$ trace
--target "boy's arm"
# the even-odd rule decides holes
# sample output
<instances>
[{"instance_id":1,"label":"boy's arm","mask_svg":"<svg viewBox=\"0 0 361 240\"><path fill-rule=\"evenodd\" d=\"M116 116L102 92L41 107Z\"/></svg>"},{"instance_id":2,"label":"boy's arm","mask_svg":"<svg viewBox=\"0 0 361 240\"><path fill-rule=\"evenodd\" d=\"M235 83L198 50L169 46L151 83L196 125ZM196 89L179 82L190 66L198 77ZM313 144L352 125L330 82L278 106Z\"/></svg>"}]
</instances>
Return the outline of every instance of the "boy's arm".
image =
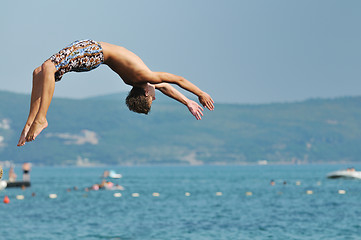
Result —
<instances>
[{"instance_id":1,"label":"boy's arm","mask_svg":"<svg viewBox=\"0 0 361 240\"><path fill-rule=\"evenodd\" d=\"M202 111L204 109L195 102L191 100L190 100L177 90L169 84L165 83L159 83L161 84L156 84L154 85L156 89L160 91L164 94L178 101L188 107L188 109L191 113L192 115L196 117L197 120L201 120L201 118L203 115Z\"/></svg>"},{"instance_id":2,"label":"boy's arm","mask_svg":"<svg viewBox=\"0 0 361 240\"><path fill-rule=\"evenodd\" d=\"M213 100L209 95L201 90L196 86L192 83L184 78L170 73L162 72L153 72L147 79L148 82L152 84L165 83L169 83L176 84L182 88L198 96L200 102L203 106L209 108L207 109L212 110L214 109Z\"/></svg>"}]
</instances>

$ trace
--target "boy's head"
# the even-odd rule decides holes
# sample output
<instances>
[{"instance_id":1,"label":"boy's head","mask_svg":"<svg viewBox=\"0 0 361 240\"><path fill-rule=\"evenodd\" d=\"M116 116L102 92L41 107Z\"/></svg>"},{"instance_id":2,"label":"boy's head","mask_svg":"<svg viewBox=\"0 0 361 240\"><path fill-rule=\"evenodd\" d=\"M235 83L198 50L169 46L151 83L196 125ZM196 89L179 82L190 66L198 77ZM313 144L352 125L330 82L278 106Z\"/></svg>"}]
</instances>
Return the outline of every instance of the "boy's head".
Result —
<instances>
[{"instance_id":1,"label":"boy's head","mask_svg":"<svg viewBox=\"0 0 361 240\"><path fill-rule=\"evenodd\" d=\"M147 84L142 87L139 87L133 86L126 99L126 104L130 110L135 112L140 113L148 114L151 108L152 101L155 100L155 88L152 84Z\"/></svg>"}]
</instances>

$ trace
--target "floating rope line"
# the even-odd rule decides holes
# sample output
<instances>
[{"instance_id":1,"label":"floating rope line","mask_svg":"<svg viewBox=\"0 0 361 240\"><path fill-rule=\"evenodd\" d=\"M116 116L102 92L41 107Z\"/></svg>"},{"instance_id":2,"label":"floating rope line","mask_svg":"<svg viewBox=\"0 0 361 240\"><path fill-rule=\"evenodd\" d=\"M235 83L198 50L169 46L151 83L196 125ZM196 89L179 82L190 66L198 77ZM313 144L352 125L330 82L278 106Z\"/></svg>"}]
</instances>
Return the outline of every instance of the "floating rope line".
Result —
<instances>
[{"instance_id":1,"label":"floating rope line","mask_svg":"<svg viewBox=\"0 0 361 240\"><path fill-rule=\"evenodd\" d=\"M1 166L0 167L0 179L1 179L3 174L3 170Z\"/></svg>"}]
</instances>

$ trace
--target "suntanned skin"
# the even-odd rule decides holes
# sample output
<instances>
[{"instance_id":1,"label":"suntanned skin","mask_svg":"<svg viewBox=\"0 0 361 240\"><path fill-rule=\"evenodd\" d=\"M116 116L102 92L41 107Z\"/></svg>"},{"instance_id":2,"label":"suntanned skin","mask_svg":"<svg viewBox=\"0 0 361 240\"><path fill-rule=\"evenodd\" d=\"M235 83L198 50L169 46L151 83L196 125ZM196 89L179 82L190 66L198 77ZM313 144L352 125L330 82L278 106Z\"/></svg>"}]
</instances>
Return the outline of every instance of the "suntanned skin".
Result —
<instances>
[{"instance_id":1,"label":"suntanned skin","mask_svg":"<svg viewBox=\"0 0 361 240\"><path fill-rule=\"evenodd\" d=\"M154 85L156 89L160 91L164 94L178 101L188 107L188 108L191 113L191 114L195 116L197 120L201 120L201 116L203 116L203 108L200 106L194 101L190 100L182 94L169 84L167 83L159 83L161 84L156 84ZM152 99L155 100L155 99L156 98Z\"/></svg>"},{"instance_id":2,"label":"suntanned skin","mask_svg":"<svg viewBox=\"0 0 361 240\"><path fill-rule=\"evenodd\" d=\"M195 116L197 120L201 119L203 108L193 101L187 98L168 83L175 84L188 91L198 96L199 100L202 105L210 110L214 109L213 100L208 94L202 91L196 86L182 77L170 73L162 72L152 72L137 55L123 47L103 42L99 42L102 47L104 56L104 64L108 65L113 71L117 73L126 84L133 86L141 87L145 89L146 95L152 96L152 100L155 100L154 88L187 106L190 112ZM33 71L33 84L29 115L20 137L19 141L17 145L22 147L26 142L33 141L48 125L46 115L52 99L55 87L55 75L56 69L54 64L49 59Z\"/></svg>"}]
</instances>

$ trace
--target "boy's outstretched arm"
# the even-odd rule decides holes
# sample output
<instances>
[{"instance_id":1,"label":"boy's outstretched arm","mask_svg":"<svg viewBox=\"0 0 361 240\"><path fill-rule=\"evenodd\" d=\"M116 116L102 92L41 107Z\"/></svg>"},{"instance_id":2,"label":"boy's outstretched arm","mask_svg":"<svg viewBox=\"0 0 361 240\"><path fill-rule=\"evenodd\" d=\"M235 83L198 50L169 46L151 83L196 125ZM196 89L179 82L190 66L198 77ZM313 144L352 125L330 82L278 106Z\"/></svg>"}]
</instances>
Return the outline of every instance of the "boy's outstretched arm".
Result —
<instances>
[{"instance_id":1,"label":"boy's outstretched arm","mask_svg":"<svg viewBox=\"0 0 361 240\"><path fill-rule=\"evenodd\" d=\"M156 89L160 91L164 94L178 101L188 107L188 109L191 113L192 115L196 117L197 120L201 120L201 118L203 115L202 110L203 112L203 108L200 106L194 101L190 100L177 90L169 84L167 83L159 83L161 84L156 84L154 85Z\"/></svg>"},{"instance_id":2,"label":"boy's outstretched arm","mask_svg":"<svg viewBox=\"0 0 361 240\"><path fill-rule=\"evenodd\" d=\"M177 84L177 85L186 90L196 95L203 106L208 108L210 110L214 110L214 102L212 98L206 93L201 90L191 82L180 76L175 75L170 73L162 72L152 72L152 74L147 76L147 81L152 84L167 83Z\"/></svg>"}]
</instances>

